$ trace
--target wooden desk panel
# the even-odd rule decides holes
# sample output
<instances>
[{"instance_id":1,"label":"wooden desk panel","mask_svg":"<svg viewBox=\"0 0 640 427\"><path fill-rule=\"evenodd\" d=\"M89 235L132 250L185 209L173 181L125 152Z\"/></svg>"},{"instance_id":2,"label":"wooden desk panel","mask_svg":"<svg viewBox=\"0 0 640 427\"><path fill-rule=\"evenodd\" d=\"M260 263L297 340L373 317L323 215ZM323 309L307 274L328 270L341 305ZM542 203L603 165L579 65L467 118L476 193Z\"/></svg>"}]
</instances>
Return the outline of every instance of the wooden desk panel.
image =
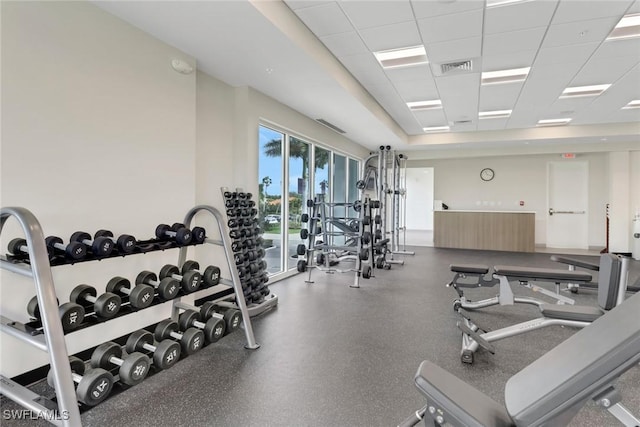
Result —
<instances>
[{"instance_id":1,"label":"wooden desk panel","mask_svg":"<svg viewBox=\"0 0 640 427\"><path fill-rule=\"evenodd\" d=\"M523 212L456 211L434 211L434 247L526 252L535 252L535 213Z\"/></svg>"}]
</instances>

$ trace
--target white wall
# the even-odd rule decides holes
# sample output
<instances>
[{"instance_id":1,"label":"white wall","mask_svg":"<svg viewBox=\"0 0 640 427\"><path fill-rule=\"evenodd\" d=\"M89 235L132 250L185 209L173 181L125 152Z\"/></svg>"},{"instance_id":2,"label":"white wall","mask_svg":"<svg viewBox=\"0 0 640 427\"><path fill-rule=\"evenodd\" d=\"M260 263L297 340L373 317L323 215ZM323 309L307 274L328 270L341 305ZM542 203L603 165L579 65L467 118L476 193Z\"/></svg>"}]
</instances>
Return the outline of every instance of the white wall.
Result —
<instances>
[{"instance_id":1,"label":"white wall","mask_svg":"<svg viewBox=\"0 0 640 427\"><path fill-rule=\"evenodd\" d=\"M2 2L2 133L1 160L2 206L22 206L32 211L39 220L46 235L59 235L66 241L72 232L80 230L92 233L102 227L117 233L130 233L141 239L151 238L158 223L180 221L195 202L195 75L181 75L170 69L170 59L177 57L194 63L193 59L85 2ZM164 263L177 261L177 250L53 268L53 275L60 302L66 302L72 288L81 283L94 285L101 293L110 277L121 275L133 280L138 271L145 269L157 271ZM165 305L67 335L67 346L72 353L169 316L169 304ZM26 304L36 291L31 280L3 271L0 289L2 314L19 321L27 321ZM47 362L46 355L4 334L0 334L2 374L11 376ZM3 231L0 244L4 251L9 240L23 235L15 220L9 220Z\"/></svg>"},{"instance_id":2,"label":"white wall","mask_svg":"<svg viewBox=\"0 0 640 427\"><path fill-rule=\"evenodd\" d=\"M536 244L542 245L546 244L547 162L561 160L559 155L546 155L514 156L431 160L410 160L408 164L409 168L430 166L435 168L435 200L442 200L451 209L536 211ZM605 221L608 186L608 153L578 154L577 160L589 162L589 245L595 247L604 247L605 239ZM480 171L487 166L495 171L495 179L486 183L479 178ZM524 206L519 206L519 201L524 201Z\"/></svg>"},{"instance_id":3,"label":"white wall","mask_svg":"<svg viewBox=\"0 0 640 427\"><path fill-rule=\"evenodd\" d=\"M406 228L409 230L433 230L433 211L434 189L434 168L406 168Z\"/></svg>"}]
</instances>

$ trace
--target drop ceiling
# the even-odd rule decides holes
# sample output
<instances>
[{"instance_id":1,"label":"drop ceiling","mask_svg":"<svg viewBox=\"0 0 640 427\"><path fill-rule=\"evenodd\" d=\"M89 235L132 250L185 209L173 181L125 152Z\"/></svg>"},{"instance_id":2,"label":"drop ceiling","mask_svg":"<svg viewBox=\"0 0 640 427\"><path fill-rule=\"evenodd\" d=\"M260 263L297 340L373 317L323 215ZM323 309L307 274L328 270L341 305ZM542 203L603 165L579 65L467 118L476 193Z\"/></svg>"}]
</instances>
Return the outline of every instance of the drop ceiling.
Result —
<instances>
[{"instance_id":1,"label":"drop ceiling","mask_svg":"<svg viewBox=\"0 0 640 427\"><path fill-rule=\"evenodd\" d=\"M623 109L630 101L640 99L640 38L605 40L624 15L640 12L640 0L532 0L490 8L481 0L306 1L235 1L94 2L100 7L196 58L199 69L233 86L250 86L314 119L322 118L347 132L345 136L371 149L383 144L426 154L435 150L497 148L568 143L590 146L608 141L640 145L640 108ZM372 52L423 45L429 63L384 70ZM503 84L481 85L481 72L531 67L524 81ZM612 84L602 95L576 98L560 98L565 87ZM406 102L441 99L442 108L412 112ZM441 63L471 61L471 70L442 73ZM571 118L569 125L544 128L537 126L539 119ZM507 118L478 119L481 111L512 110ZM449 126L449 132L426 133L424 127Z\"/></svg>"}]
</instances>

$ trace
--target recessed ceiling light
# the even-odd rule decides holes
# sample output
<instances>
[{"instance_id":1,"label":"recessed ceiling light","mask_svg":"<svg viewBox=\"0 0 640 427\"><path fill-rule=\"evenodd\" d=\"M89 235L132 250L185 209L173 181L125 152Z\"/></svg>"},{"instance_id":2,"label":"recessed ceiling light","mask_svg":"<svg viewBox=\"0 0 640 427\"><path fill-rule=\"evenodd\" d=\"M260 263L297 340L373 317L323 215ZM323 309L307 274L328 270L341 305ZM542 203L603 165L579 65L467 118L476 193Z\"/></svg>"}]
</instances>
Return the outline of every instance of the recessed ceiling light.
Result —
<instances>
[{"instance_id":1,"label":"recessed ceiling light","mask_svg":"<svg viewBox=\"0 0 640 427\"><path fill-rule=\"evenodd\" d=\"M491 111L479 112L479 119L483 119L505 118L510 116L512 112L512 110L497 110L495 111Z\"/></svg>"},{"instance_id":2,"label":"recessed ceiling light","mask_svg":"<svg viewBox=\"0 0 640 427\"><path fill-rule=\"evenodd\" d=\"M581 86L573 87L567 87L561 94L560 98L574 97L597 96L601 94L611 86L611 84L602 84L600 85Z\"/></svg>"},{"instance_id":3,"label":"recessed ceiling light","mask_svg":"<svg viewBox=\"0 0 640 427\"><path fill-rule=\"evenodd\" d=\"M425 49L423 45L416 46L382 51L374 52L374 55L383 68L393 68L409 66L427 63L428 62Z\"/></svg>"},{"instance_id":4,"label":"recessed ceiling light","mask_svg":"<svg viewBox=\"0 0 640 427\"><path fill-rule=\"evenodd\" d=\"M556 126L565 125L569 123L572 119L570 118L561 118L557 119L547 119L539 120L537 124L537 126Z\"/></svg>"},{"instance_id":5,"label":"recessed ceiling light","mask_svg":"<svg viewBox=\"0 0 640 427\"><path fill-rule=\"evenodd\" d=\"M521 81L525 80L530 70L530 66L525 68L523 68L485 72L482 73L482 85L509 83Z\"/></svg>"},{"instance_id":6,"label":"recessed ceiling light","mask_svg":"<svg viewBox=\"0 0 640 427\"><path fill-rule=\"evenodd\" d=\"M488 8L500 6L504 6L523 2L530 1L532 0L487 0L486 3L486 7Z\"/></svg>"},{"instance_id":7,"label":"recessed ceiling light","mask_svg":"<svg viewBox=\"0 0 640 427\"><path fill-rule=\"evenodd\" d=\"M640 36L640 13L624 15L622 18L614 28L607 38L606 40L616 40L632 38Z\"/></svg>"},{"instance_id":8,"label":"recessed ceiling light","mask_svg":"<svg viewBox=\"0 0 640 427\"><path fill-rule=\"evenodd\" d=\"M633 100L628 103L628 104L621 108L624 109L631 109L640 108L640 100Z\"/></svg>"},{"instance_id":9,"label":"recessed ceiling light","mask_svg":"<svg viewBox=\"0 0 640 427\"><path fill-rule=\"evenodd\" d=\"M413 111L429 110L436 109L441 109L442 105L441 100L426 100L428 101L423 101L407 102L407 106Z\"/></svg>"},{"instance_id":10,"label":"recessed ceiling light","mask_svg":"<svg viewBox=\"0 0 640 427\"><path fill-rule=\"evenodd\" d=\"M447 126L432 126L430 127L424 127L423 130L425 132L442 132L449 131L451 127Z\"/></svg>"}]
</instances>

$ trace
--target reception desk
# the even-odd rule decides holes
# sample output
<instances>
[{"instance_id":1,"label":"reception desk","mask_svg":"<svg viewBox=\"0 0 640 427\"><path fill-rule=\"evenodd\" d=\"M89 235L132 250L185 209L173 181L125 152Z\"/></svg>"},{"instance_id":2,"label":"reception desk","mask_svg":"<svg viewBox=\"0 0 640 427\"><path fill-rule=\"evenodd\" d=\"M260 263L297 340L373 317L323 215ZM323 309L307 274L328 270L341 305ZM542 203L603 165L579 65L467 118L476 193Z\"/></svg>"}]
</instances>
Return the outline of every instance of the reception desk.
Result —
<instances>
[{"instance_id":1,"label":"reception desk","mask_svg":"<svg viewBox=\"0 0 640 427\"><path fill-rule=\"evenodd\" d=\"M528 252L534 252L535 242L535 212L515 211L477 211L446 210L434 212L434 246L440 248L452 248Z\"/></svg>"}]
</instances>

